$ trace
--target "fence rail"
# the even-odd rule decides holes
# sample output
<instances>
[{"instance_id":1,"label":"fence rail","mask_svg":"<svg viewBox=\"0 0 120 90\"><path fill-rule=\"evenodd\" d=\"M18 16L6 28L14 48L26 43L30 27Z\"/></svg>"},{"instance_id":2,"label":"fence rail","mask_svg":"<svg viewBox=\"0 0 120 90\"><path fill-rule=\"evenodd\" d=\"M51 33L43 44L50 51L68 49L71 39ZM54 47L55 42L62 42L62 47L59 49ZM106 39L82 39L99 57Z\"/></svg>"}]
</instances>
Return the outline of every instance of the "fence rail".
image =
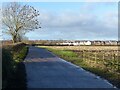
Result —
<instances>
[{"instance_id":1,"label":"fence rail","mask_svg":"<svg viewBox=\"0 0 120 90\"><path fill-rule=\"evenodd\" d=\"M91 67L96 67L106 69L108 71L112 72L116 72L120 73L120 50L72 50L75 52L79 55L80 59L81 57L83 61L84 59L84 62L88 63Z\"/></svg>"}]
</instances>

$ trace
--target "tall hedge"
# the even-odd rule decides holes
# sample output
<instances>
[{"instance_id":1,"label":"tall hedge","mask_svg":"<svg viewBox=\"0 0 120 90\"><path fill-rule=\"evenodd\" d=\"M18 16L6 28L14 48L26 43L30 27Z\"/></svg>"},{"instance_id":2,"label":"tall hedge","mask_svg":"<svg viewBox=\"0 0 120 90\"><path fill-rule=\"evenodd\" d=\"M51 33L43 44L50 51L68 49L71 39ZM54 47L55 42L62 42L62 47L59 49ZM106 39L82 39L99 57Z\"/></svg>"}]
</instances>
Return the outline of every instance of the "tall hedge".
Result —
<instances>
[{"instance_id":1,"label":"tall hedge","mask_svg":"<svg viewBox=\"0 0 120 90\"><path fill-rule=\"evenodd\" d=\"M12 78L14 74L15 62L13 61L11 52L8 50L3 48L2 53L2 87L4 88L8 86L8 84Z\"/></svg>"},{"instance_id":2,"label":"tall hedge","mask_svg":"<svg viewBox=\"0 0 120 90\"><path fill-rule=\"evenodd\" d=\"M25 55L26 57L27 51L26 44L22 43L18 43L16 44L6 45L2 47L2 86L3 90L5 88L13 88L24 87L25 85L24 83L25 79L25 70L24 72L25 68L23 64L22 65L22 60L20 59L24 59ZM17 60L16 56L19 56L20 61L21 60L20 62L16 62L16 58ZM23 84L24 85L17 85L19 84ZM22 80L23 78L24 80ZM19 82L21 83L18 83Z\"/></svg>"}]
</instances>

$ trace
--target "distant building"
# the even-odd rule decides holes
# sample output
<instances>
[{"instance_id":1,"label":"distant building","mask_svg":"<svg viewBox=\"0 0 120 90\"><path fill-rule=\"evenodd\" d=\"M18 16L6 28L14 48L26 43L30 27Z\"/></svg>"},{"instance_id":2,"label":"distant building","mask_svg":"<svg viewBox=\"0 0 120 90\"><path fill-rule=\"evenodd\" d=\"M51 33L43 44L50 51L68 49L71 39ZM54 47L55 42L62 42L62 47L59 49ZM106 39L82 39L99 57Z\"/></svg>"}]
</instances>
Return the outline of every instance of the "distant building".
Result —
<instances>
[{"instance_id":1,"label":"distant building","mask_svg":"<svg viewBox=\"0 0 120 90\"><path fill-rule=\"evenodd\" d=\"M68 46L72 45L76 46L85 45L91 45L92 44L91 41L66 41L58 44L63 45L70 45Z\"/></svg>"}]
</instances>

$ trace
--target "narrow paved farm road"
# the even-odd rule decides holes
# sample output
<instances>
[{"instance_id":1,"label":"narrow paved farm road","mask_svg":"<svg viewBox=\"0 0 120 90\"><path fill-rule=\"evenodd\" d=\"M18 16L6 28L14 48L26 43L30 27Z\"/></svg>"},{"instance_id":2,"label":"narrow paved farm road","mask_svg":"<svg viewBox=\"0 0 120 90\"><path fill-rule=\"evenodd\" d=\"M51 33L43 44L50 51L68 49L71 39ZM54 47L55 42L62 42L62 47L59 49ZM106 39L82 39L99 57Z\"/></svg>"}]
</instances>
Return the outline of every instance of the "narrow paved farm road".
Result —
<instances>
[{"instance_id":1,"label":"narrow paved farm road","mask_svg":"<svg viewBox=\"0 0 120 90\"><path fill-rule=\"evenodd\" d=\"M27 76L27 88L113 88L112 85L111 85L104 80L99 78L96 76L86 71L81 68L67 62L66 62L63 60L54 55L50 52L45 49L34 47L31 46L29 49L29 52L26 58L24 63L25 63L26 70Z\"/></svg>"}]
</instances>

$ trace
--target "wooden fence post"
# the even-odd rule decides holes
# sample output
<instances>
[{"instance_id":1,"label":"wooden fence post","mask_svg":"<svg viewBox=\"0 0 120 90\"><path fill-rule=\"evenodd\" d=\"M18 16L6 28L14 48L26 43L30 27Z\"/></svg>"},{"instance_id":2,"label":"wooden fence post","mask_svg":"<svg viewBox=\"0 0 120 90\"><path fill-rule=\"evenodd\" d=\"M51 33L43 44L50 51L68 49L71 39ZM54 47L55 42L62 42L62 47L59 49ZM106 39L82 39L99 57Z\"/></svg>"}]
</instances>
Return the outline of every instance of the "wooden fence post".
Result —
<instances>
[{"instance_id":1,"label":"wooden fence post","mask_svg":"<svg viewBox=\"0 0 120 90\"><path fill-rule=\"evenodd\" d=\"M97 54L95 50L95 63L97 63Z\"/></svg>"}]
</instances>

